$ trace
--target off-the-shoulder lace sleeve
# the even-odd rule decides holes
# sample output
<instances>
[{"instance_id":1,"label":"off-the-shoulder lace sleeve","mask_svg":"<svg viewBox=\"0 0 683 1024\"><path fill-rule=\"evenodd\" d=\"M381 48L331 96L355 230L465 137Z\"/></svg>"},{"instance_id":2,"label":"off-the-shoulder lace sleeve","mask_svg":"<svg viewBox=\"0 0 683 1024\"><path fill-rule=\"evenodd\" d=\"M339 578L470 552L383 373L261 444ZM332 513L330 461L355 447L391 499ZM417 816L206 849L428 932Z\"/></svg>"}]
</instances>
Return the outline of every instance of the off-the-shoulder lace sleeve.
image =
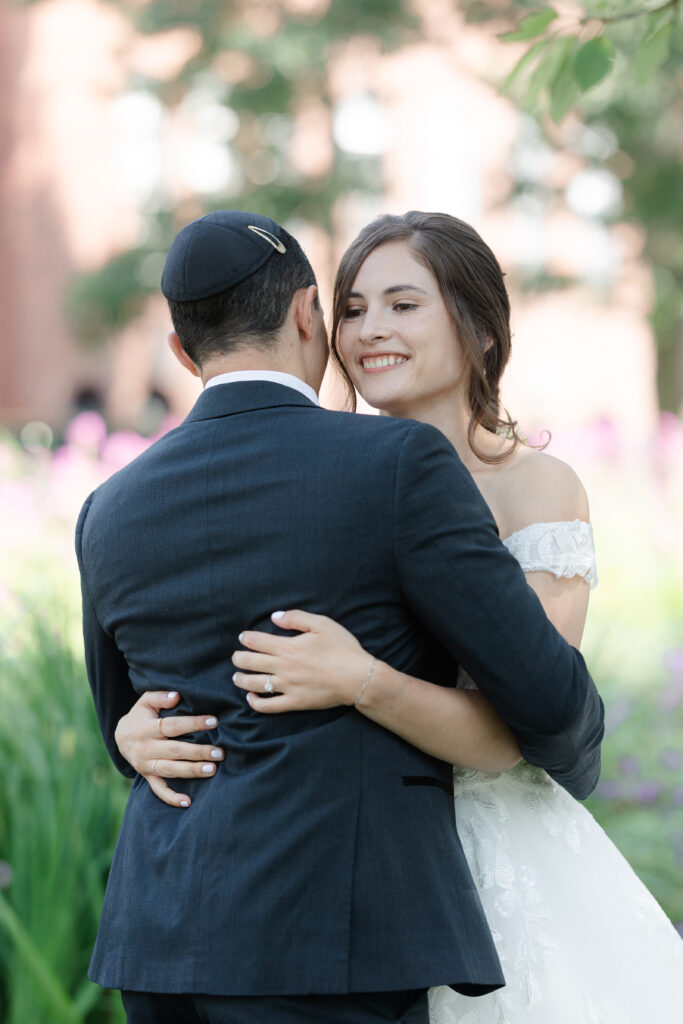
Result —
<instances>
[{"instance_id":1,"label":"off-the-shoulder lace sleeve","mask_svg":"<svg viewBox=\"0 0 683 1024\"><path fill-rule=\"evenodd\" d=\"M592 528L591 524L578 519L573 521L561 522L533 523L510 535L503 543L518 561L525 572L545 571L553 573L557 578L571 578L579 574L593 588L597 585L598 579Z\"/></svg>"}]
</instances>

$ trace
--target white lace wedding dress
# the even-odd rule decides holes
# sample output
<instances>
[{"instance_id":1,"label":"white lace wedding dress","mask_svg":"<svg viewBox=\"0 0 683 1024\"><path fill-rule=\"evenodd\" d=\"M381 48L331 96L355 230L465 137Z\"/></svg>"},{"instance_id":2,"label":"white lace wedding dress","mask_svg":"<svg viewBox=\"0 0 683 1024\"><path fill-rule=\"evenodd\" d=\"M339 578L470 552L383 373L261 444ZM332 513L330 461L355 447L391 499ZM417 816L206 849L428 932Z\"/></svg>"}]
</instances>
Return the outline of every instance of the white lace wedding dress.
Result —
<instances>
[{"instance_id":1,"label":"white lace wedding dress","mask_svg":"<svg viewBox=\"0 0 683 1024\"><path fill-rule=\"evenodd\" d=\"M487 773L463 769L454 769L457 829L492 932L507 982L506 988L480 998L465 997L444 986L430 990L430 1024L683 1024L683 942L659 906L588 811L540 769L523 762L508 773ZM579 522L534 524L510 536L505 543L526 572L549 571L559 578L580 575L593 587L597 581L591 525ZM464 674L458 685L475 686Z\"/></svg>"}]
</instances>

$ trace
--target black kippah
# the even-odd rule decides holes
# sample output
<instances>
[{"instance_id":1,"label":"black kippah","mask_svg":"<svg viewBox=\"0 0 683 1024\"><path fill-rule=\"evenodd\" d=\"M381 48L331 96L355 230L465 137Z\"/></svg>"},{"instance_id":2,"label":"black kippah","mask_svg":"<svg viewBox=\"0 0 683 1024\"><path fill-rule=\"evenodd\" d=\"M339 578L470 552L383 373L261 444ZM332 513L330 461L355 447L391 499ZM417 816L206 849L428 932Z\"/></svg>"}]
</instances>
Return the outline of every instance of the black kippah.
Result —
<instances>
[{"instance_id":1,"label":"black kippah","mask_svg":"<svg viewBox=\"0 0 683 1024\"><path fill-rule=\"evenodd\" d=\"M193 301L210 297L236 285L258 270L272 255L286 252L279 225L268 217L242 211L223 210L210 213L186 225L175 238L168 253L161 280L161 292L172 301Z\"/></svg>"}]
</instances>

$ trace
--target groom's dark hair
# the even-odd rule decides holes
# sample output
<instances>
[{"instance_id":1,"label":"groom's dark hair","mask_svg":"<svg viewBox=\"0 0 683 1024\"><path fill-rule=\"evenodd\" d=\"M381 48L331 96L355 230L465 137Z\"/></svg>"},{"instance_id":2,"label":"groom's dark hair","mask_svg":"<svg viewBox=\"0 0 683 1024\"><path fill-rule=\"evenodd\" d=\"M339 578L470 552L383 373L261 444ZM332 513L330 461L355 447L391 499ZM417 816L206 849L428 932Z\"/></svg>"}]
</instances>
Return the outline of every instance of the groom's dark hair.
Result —
<instances>
[{"instance_id":1,"label":"groom's dark hair","mask_svg":"<svg viewBox=\"0 0 683 1024\"><path fill-rule=\"evenodd\" d=\"M318 284L310 263L297 240L281 227L278 236L284 244L286 251L269 259L253 273L236 285L205 298L182 301L167 299L174 328L186 353L199 368L210 357L228 354L243 348L270 349L276 342L278 332L283 325L296 290ZM314 304L318 308L317 295Z\"/></svg>"}]
</instances>

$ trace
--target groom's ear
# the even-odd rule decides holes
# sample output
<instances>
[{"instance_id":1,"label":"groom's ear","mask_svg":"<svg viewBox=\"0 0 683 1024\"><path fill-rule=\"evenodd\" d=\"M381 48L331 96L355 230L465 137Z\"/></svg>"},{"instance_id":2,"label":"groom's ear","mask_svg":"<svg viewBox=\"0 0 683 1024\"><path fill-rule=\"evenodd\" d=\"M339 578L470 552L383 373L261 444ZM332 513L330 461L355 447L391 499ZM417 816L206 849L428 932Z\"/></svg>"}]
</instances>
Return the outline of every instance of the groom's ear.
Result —
<instances>
[{"instance_id":1,"label":"groom's ear","mask_svg":"<svg viewBox=\"0 0 683 1024\"><path fill-rule=\"evenodd\" d=\"M198 368L183 348L177 333L174 331L168 334L168 341L169 347L176 358L184 368L188 370L193 376L200 377L200 372Z\"/></svg>"},{"instance_id":2,"label":"groom's ear","mask_svg":"<svg viewBox=\"0 0 683 1024\"><path fill-rule=\"evenodd\" d=\"M318 290L316 285L311 285L306 288L299 289L295 294L293 301L295 323L298 329L301 340L309 340L313 337L314 329L314 313L317 307L316 303Z\"/></svg>"}]
</instances>

